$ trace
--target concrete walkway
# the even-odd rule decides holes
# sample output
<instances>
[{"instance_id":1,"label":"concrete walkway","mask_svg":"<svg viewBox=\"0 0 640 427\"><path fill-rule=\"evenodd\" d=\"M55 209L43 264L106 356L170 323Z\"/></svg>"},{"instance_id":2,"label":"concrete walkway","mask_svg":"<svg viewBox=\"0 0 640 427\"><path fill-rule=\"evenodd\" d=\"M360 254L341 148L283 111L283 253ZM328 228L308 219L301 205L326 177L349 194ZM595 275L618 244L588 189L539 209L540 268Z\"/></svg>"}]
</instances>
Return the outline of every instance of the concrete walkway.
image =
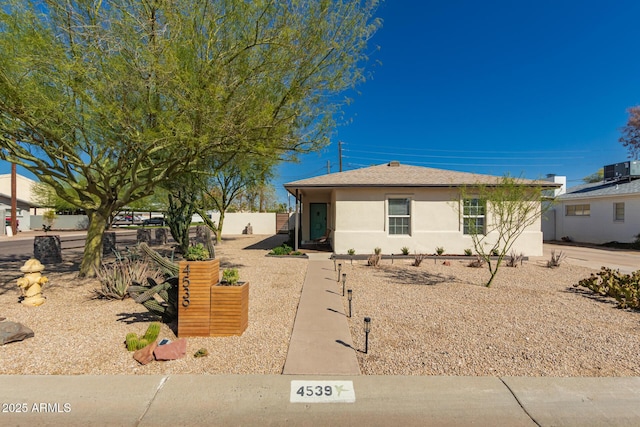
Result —
<instances>
[{"instance_id":1,"label":"concrete walkway","mask_svg":"<svg viewBox=\"0 0 640 427\"><path fill-rule=\"evenodd\" d=\"M345 313L341 286L337 282L337 274L334 270L334 264L329 259L330 253L311 253L310 258L291 337L283 374L288 375L359 375L360 371Z\"/></svg>"}]
</instances>

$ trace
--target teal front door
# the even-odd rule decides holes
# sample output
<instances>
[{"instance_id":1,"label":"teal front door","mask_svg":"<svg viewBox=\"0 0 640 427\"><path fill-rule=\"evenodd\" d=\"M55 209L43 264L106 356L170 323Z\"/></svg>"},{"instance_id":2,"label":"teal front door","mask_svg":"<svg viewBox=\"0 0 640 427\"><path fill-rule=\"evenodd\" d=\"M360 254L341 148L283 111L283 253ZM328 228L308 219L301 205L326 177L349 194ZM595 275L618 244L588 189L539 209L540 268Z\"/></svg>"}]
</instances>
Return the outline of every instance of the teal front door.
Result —
<instances>
[{"instance_id":1,"label":"teal front door","mask_svg":"<svg viewBox=\"0 0 640 427\"><path fill-rule=\"evenodd\" d=\"M309 209L310 213L310 240L314 240L324 236L327 230L327 204L323 203L310 203Z\"/></svg>"}]
</instances>

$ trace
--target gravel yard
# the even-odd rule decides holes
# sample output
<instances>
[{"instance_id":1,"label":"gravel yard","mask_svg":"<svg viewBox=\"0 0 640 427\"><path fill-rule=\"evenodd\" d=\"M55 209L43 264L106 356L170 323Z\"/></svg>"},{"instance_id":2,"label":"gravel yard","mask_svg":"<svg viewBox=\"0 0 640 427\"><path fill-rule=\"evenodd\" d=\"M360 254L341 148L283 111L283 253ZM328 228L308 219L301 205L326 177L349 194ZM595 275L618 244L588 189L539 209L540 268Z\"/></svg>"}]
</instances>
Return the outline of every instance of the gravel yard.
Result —
<instances>
[{"instance_id":1,"label":"gravel yard","mask_svg":"<svg viewBox=\"0 0 640 427\"><path fill-rule=\"evenodd\" d=\"M502 267L491 289L483 287L489 273L484 269L468 268L462 261L454 260L447 266L426 259L419 268L410 266L410 261L396 259L394 265L385 259L380 268L367 267L364 261L343 262L348 288L352 288L354 316L349 320L355 347L360 350L364 349L363 316L371 316L372 322L368 355L357 351L362 373L368 375L613 376L640 376L640 313L616 309L614 303L600 300L572 285L596 270L564 264L558 269L546 269L544 260L532 260L517 268ZM92 292L98 285L95 280L77 280L72 260L65 254L66 265L48 268L44 272L51 282L43 288L47 302L39 307L27 307L17 303L19 294L16 282L23 260L3 263L0 285L0 316L23 324L34 330L35 338L0 346L0 374L278 374L282 371L308 261L304 259L265 257L269 249L279 244L284 237L254 236L231 236L216 248L222 267L238 267L242 279L250 282L249 327L241 337L209 338L188 338L187 357L180 360L139 365L123 345L127 332L143 334L152 318L143 306L130 300L114 301L92 299ZM163 325L160 337L176 339L170 327ZM209 357L191 357L200 348L208 349Z\"/></svg>"}]
</instances>

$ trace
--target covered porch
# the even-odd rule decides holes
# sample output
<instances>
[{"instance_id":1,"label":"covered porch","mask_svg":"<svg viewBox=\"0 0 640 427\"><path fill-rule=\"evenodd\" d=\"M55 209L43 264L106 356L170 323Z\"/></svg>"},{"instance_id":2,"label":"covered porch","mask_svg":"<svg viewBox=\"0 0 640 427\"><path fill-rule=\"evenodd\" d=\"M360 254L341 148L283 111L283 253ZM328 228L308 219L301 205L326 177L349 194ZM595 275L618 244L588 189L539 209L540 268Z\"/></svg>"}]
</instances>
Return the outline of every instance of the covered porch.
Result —
<instances>
[{"instance_id":1,"label":"covered porch","mask_svg":"<svg viewBox=\"0 0 640 427\"><path fill-rule=\"evenodd\" d=\"M298 188L294 186L285 186L288 192L294 196L296 201L295 207L294 236L294 250L302 249L326 251L333 251L333 247L335 227L335 191L330 188Z\"/></svg>"}]
</instances>

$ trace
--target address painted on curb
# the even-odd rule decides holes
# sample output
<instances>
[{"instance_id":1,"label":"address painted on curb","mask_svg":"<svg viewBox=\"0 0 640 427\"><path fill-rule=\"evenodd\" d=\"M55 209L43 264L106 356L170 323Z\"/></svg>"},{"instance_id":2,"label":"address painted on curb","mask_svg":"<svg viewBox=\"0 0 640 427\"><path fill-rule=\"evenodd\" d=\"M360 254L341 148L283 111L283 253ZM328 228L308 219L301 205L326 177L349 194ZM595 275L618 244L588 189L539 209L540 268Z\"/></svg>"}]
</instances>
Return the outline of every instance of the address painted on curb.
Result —
<instances>
[{"instance_id":1,"label":"address painted on curb","mask_svg":"<svg viewBox=\"0 0 640 427\"><path fill-rule=\"evenodd\" d=\"M355 391L352 381L341 381L323 380L319 381L291 380L290 403L355 403Z\"/></svg>"}]
</instances>

